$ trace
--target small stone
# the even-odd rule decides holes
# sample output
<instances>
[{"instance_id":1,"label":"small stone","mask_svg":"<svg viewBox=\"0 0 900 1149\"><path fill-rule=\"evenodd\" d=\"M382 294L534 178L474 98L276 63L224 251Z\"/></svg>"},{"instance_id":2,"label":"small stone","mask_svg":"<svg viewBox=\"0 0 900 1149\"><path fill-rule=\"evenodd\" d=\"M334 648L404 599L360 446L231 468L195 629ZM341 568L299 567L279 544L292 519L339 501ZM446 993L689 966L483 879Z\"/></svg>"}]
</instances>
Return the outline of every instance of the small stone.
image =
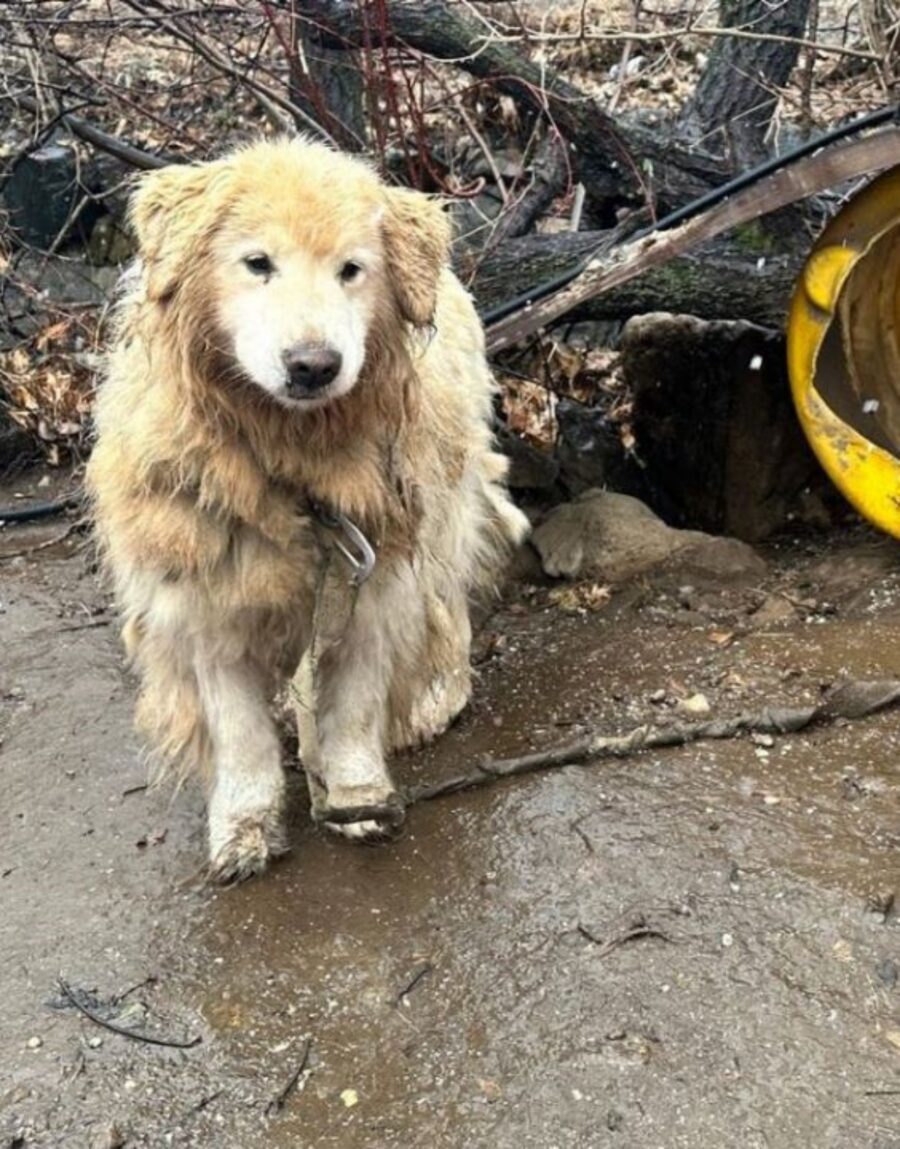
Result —
<instances>
[{"instance_id":1,"label":"small stone","mask_svg":"<svg viewBox=\"0 0 900 1149\"><path fill-rule=\"evenodd\" d=\"M796 620L797 613L793 605L780 595L769 595L762 604L750 617L751 626L762 628L769 626L775 626Z\"/></svg>"},{"instance_id":2,"label":"small stone","mask_svg":"<svg viewBox=\"0 0 900 1149\"><path fill-rule=\"evenodd\" d=\"M90 1037L88 1040L88 1046L92 1049L97 1049L103 1046L103 1039L99 1035Z\"/></svg>"},{"instance_id":3,"label":"small stone","mask_svg":"<svg viewBox=\"0 0 900 1149\"><path fill-rule=\"evenodd\" d=\"M340 1099L344 1106L348 1108L352 1108L358 1104L359 1099L357 1091L354 1089L349 1088L343 1090L340 1095Z\"/></svg>"},{"instance_id":4,"label":"small stone","mask_svg":"<svg viewBox=\"0 0 900 1149\"><path fill-rule=\"evenodd\" d=\"M755 732L751 734L751 742L757 746L765 748L772 748L775 744L775 740L771 735L766 733Z\"/></svg>"},{"instance_id":5,"label":"small stone","mask_svg":"<svg viewBox=\"0 0 900 1149\"><path fill-rule=\"evenodd\" d=\"M882 888L870 892L866 900L866 908L868 912L881 914L885 918L890 914L894 907L895 903L895 891L890 888Z\"/></svg>"},{"instance_id":6,"label":"small stone","mask_svg":"<svg viewBox=\"0 0 900 1149\"><path fill-rule=\"evenodd\" d=\"M724 948L729 948L733 946L734 942L733 934L728 933L724 933L721 938L721 943Z\"/></svg>"},{"instance_id":7,"label":"small stone","mask_svg":"<svg viewBox=\"0 0 900 1149\"><path fill-rule=\"evenodd\" d=\"M891 959L885 959L876 966L876 973L880 981L888 988L894 988L898 980L898 967L896 962Z\"/></svg>"},{"instance_id":8,"label":"small stone","mask_svg":"<svg viewBox=\"0 0 900 1149\"><path fill-rule=\"evenodd\" d=\"M493 1104L499 1101L502 1096L502 1091L500 1085L495 1081L488 1079L483 1079L479 1081L479 1085L486 1100L489 1104Z\"/></svg>"},{"instance_id":9,"label":"small stone","mask_svg":"<svg viewBox=\"0 0 900 1149\"><path fill-rule=\"evenodd\" d=\"M679 710L686 714L694 716L708 716L711 712L711 706L706 696L701 693L697 693L687 698L680 701L678 705Z\"/></svg>"},{"instance_id":10,"label":"small stone","mask_svg":"<svg viewBox=\"0 0 900 1149\"><path fill-rule=\"evenodd\" d=\"M31 1036L27 1042L27 1049L34 1050L40 1049L43 1045L43 1039L38 1036Z\"/></svg>"},{"instance_id":11,"label":"small stone","mask_svg":"<svg viewBox=\"0 0 900 1149\"><path fill-rule=\"evenodd\" d=\"M666 693L665 689L658 689L649 696L649 701L654 704L659 705L666 701Z\"/></svg>"}]
</instances>

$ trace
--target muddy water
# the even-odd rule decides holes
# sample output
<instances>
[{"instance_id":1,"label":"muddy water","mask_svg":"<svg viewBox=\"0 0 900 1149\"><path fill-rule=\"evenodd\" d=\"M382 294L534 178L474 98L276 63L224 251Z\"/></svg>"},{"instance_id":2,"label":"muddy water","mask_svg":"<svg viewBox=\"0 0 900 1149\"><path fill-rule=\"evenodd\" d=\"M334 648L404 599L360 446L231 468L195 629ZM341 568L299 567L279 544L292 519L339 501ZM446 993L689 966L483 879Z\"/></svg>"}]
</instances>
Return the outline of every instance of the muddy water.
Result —
<instances>
[{"instance_id":1,"label":"muddy water","mask_svg":"<svg viewBox=\"0 0 900 1149\"><path fill-rule=\"evenodd\" d=\"M759 746L748 740L707 744L623 762L571 767L416 807L402 839L382 849L352 847L310 829L298 783L291 855L260 882L213 892L201 882L202 826L198 799L129 790L143 780L138 748L128 731L132 689L104 615L93 578L78 555L8 567L0 592L3 827L0 878L0 1144L81 1147L109 1144L113 1122L129 1146L517 1149L720 1147L887 1149L900 1139L900 926L890 898L900 884L900 716L896 713ZM701 691L721 716L770 702L808 702L840 674L882 678L900 674L900 601L896 553L857 536L778 557L765 587L692 591L648 586L597 614L569 617L534 593L488 620L476 705L437 746L398 762L401 781L449 775L485 753L512 754L573 736L590 724L613 730L675 719L679 699ZM69 1009L48 1009L58 972L102 999L154 977L131 995L148 1033L204 1039L187 1051L151 1047L104 1032ZM772 592L818 604L769 629L749 626L748 611ZM879 560L847 578L874 546ZM276 1103L300 1066L296 1087Z\"/></svg>"}]
</instances>

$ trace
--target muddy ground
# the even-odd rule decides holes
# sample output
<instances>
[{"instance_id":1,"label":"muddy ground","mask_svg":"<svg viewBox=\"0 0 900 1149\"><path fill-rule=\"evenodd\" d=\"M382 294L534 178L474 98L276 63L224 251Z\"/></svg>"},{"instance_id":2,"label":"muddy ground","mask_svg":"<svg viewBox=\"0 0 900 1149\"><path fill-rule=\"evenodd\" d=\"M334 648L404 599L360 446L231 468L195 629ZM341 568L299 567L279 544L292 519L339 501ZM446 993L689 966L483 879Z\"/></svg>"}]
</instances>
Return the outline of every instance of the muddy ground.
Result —
<instances>
[{"instance_id":1,"label":"muddy ground","mask_svg":"<svg viewBox=\"0 0 900 1149\"><path fill-rule=\"evenodd\" d=\"M60 537L64 522L0 531L0 876L0 1146L129 1147L423 1149L900 1148L900 921L893 901L900 882L900 712L760 744L745 738L545 773L415 807L400 841L380 848L355 847L312 829L297 773L292 854L262 879L223 891L203 884L203 810L198 794L148 791L139 746L129 726L134 689L81 534L17 557L11 553ZM749 583L703 585L684 576L634 582L598 611L568 613L525 578L484 624L476 704L439 744L396 764L401 781L447 775L484 754L511 754L573 736L594 725L609 731L674 720L685 699L700 692L720 717L773 702L810 702L839 677L900 677L900 554L896 545L856 527L835 535L786 540L765 550L770 572ZM60 995L61 974L81 1002L112 1022L173 1041L201 1040L185 1050L139 1043L96 1027Z\"/></svg>"}]
</instances>

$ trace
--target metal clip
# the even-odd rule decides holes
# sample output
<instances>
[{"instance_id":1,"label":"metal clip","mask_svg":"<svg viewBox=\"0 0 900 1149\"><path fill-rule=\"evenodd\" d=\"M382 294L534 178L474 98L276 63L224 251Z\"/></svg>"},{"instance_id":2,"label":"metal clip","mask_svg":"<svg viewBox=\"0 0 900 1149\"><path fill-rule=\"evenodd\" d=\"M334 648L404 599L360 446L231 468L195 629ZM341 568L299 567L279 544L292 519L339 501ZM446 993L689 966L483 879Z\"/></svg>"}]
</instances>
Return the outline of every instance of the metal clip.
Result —
<instances>
[{"instance_id":1,"label":"metal clip","mask_svg":"<svg viewBox=\"0 0 900 1149\"><path fill-rule=\"evenodd\" d=\"M335 517L350 546L348 546L339 538L335 539L335 544L353 570L352 583L358 587L367 580L372 573L376 563L376 552L360 529L345 515L338 513Z\"/></svg>"},{"instance_id":2,"label":"metal clip","mask_svg":"<svg viewBox=\"0 0 900 1149\"><path fill-rule=\"evenodd\" d=\"M353 521L340 512L334 512L324 507L321 503L311 500L310 504L313 512L322 525L330 530L343 532L346 542L337 536L334 541L335 545L352 569L352 585L359 587L370 577L376 564L376 552L365 535Z\"/></svg>"}]
</instances>

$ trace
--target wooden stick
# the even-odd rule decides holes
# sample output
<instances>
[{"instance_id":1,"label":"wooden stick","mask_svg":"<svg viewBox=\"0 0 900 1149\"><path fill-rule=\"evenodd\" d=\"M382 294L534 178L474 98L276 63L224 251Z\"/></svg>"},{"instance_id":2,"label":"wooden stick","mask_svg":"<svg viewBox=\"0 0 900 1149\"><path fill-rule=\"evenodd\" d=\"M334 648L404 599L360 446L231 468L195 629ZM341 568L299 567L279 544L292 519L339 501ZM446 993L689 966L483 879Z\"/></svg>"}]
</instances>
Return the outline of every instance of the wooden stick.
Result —
<instances>
[{"instance_id":1,"label":"wooden stick","mask_svg":"<svg viewBox=\"0 0 900 1149\"><path fill-rule=\"evenodd\" d=\"M841 684L817 704L804 707L769 708L727 719L718 719L659 728L644 725L620 736L604 736L594 732L578 740L515 758L487 760L477 764L475 770L434 783L410 787L403 795L407 806L494 783L498 780L566 766L593 763L599 759L630 757L647 750L686 745L701 741L728 739L751 733L783 734L795 733L817 724L862 718L896 705L900 700L900 680L854 681Z\"/></svg>"}]
</instances>

